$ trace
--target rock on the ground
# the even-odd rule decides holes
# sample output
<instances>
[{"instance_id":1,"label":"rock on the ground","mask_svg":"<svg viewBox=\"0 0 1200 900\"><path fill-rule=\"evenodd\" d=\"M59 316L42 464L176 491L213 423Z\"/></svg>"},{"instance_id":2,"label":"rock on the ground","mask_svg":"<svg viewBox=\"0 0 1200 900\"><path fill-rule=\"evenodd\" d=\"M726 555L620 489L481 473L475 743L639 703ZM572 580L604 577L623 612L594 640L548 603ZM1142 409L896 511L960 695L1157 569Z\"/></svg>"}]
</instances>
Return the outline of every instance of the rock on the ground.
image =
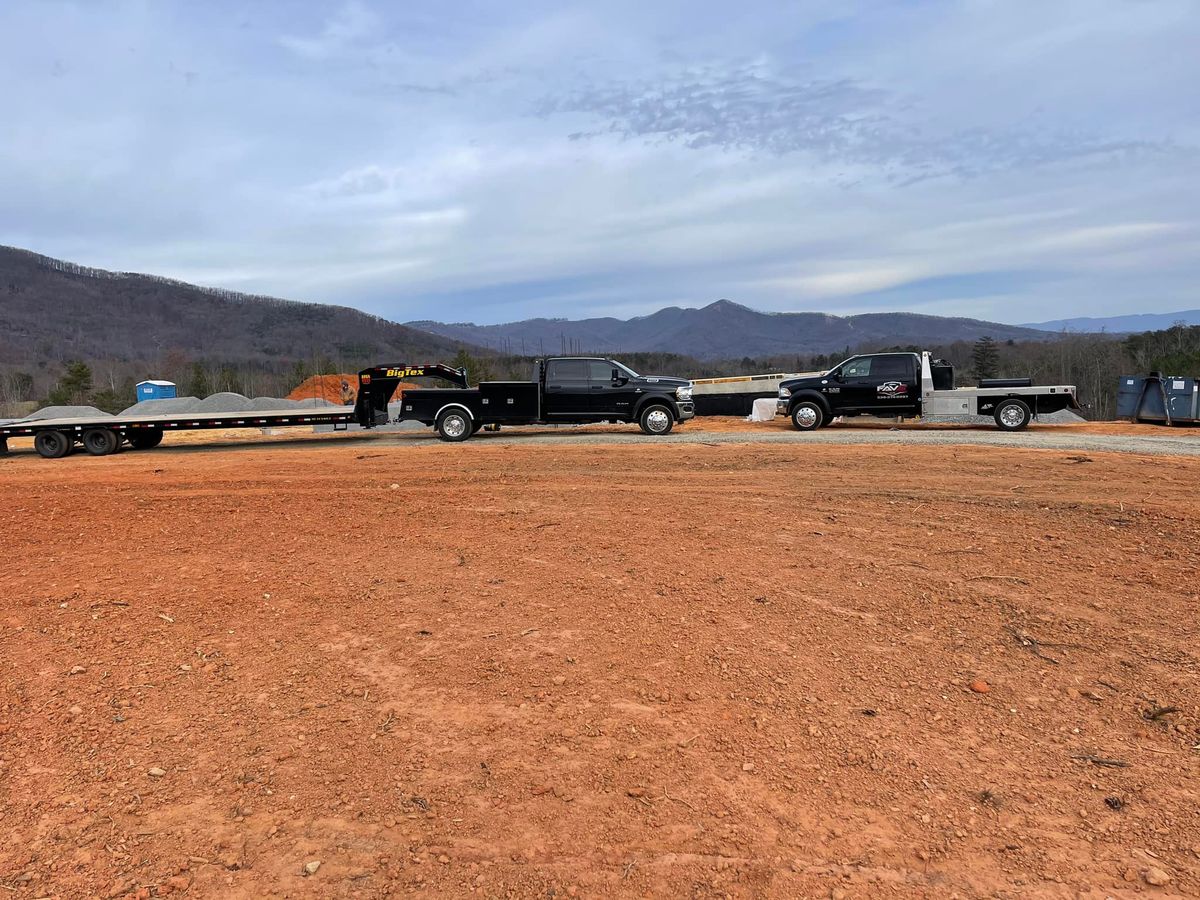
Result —
<instances>
[{"instance_id":1,"label":"rock on the ground","mask_svg":"<svg viewBox=\"0 0 1200 900\"><path fill-rule=\"evenodd\" d=\"M1143 879L1149 884L1155 886L1162 886L1168 884L1171 880L1170 874L1164 870L1158 867L1150 867L1143 872Z\"/></svg>"}]
</instances>

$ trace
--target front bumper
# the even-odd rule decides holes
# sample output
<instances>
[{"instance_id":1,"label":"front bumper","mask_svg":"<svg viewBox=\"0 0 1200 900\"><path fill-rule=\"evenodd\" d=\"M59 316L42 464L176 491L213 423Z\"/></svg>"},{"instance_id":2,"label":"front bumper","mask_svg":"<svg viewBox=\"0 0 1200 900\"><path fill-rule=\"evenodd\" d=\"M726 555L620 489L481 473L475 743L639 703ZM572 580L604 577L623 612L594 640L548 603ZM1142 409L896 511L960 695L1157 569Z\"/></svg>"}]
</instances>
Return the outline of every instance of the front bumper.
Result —
<instances>
[{"instance_id":1,"label":"front bumper","mask_svg":"<svg viewBox=\"0 0 1200 900\"><path fill-rule=\"evenodd\" d=\"M679 421L685 421L695 416L695 409L693 401L677 401L677 405L679 413Z\"/></svg>"}]
</instances>

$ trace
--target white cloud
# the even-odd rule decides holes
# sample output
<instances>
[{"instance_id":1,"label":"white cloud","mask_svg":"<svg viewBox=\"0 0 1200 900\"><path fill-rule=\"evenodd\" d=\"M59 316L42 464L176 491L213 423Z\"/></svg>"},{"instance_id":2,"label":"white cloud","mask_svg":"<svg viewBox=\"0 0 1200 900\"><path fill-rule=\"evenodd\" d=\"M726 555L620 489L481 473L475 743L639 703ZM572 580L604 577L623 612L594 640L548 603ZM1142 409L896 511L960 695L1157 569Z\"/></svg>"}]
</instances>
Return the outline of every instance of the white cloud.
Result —
<instances>
[{"instance_id":1,"label":"white cloud","mask_svg":"<svg viewBox=\"0 0 1200 900\"><path fill-rule=\"evenodd\" d=\"M1191 86L1200 80L1200 8L1185 0L1095 0L908 3L897 0L632 3L431 3L251 4L233 16L208 4L169 5L117 0L95 5L8 0L0 11L0 105L0 240L95 265L156 272L266 293L364 306L395 318L512 319L529 315L642 314L671 303L702 304L723 296L765 309L913 309L1027 321L1054 315L1199 306L1200 137Z\"/></svg>"}]
</instances>

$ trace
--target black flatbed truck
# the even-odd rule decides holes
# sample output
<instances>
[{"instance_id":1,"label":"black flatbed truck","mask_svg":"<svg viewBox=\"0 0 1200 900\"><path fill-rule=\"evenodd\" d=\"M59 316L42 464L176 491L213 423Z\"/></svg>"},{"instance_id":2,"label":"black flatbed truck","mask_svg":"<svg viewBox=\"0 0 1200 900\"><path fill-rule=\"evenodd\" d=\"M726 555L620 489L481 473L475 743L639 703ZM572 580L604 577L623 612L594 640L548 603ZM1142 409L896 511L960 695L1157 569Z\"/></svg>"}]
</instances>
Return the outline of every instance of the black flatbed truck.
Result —
<instances>
[{"instance_id":1,"label":"black flatbed truck","mask_svg":"<svg viewBox=\"0 0 1200 900\"><path fill-rule=\"evenodd\" d=\"M954 369L925 351L919 354L910 352L885 352L852 356L826 372L812 373L784 381L779 388L776 414L788 416L796 430L813 431L825 426L838 417L872 416L879 417L919 417L923 422L954 421L970 415L991 416L1001 431L1023 431L1037 415L1080 409L1075 385L1034 385L1029 378L982 379L973 387L954 387Z\"/></svg>"},{"instance_id":2,"label":"black flatbed truck","mask_svg":"<svg viewBox=\"0 0 1200 900\"><path fill-rule=\"evenodd\" d=\"M412 377L436 376L455 385L448 389L407 389L403 393L398 421L417 421L434 428L443 440L455 442L466 440L486 426L546 424L582 424L605 421L636 422L645 434L659 436L669 433L675 424L695 416L691 383L688 379L640 375L617 361L601 357L554 357L534 361L531 381L489 381L470 388L464 371L441 366L409 367L378 367L361 372L356 413L359 423L385 424L389 419L388 405L401 381Z\"/></svg>"}]
</instances>

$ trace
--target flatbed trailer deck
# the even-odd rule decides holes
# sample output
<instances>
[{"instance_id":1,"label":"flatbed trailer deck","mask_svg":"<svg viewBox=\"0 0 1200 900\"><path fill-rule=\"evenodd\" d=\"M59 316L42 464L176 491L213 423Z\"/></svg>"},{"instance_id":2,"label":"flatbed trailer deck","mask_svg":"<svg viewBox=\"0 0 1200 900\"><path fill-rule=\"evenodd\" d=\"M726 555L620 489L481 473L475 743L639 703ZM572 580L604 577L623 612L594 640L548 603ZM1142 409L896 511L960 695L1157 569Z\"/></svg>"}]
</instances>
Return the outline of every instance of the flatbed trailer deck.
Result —
<instances>
[{"instance_id":1,"label":"flatbed trailer deck","mask_svg":"<svg viewBox=\"0 0 1200 900\"><path fill-rule=\"evenodd\" d=\"M125 441L135 449L149 449L158 445L165 433L176 431L228 428L267 428L329 425L345 427L356 421L354 406L337 406L310 409L258 410L227 413L189 413L181 414L112 416L13 421L0 425L0 453L6 452L9 438L33 437L38 454L48 458L59 458L70 453L78 443L95 456L117 451Z\"/></svg>"}]
</instances>

